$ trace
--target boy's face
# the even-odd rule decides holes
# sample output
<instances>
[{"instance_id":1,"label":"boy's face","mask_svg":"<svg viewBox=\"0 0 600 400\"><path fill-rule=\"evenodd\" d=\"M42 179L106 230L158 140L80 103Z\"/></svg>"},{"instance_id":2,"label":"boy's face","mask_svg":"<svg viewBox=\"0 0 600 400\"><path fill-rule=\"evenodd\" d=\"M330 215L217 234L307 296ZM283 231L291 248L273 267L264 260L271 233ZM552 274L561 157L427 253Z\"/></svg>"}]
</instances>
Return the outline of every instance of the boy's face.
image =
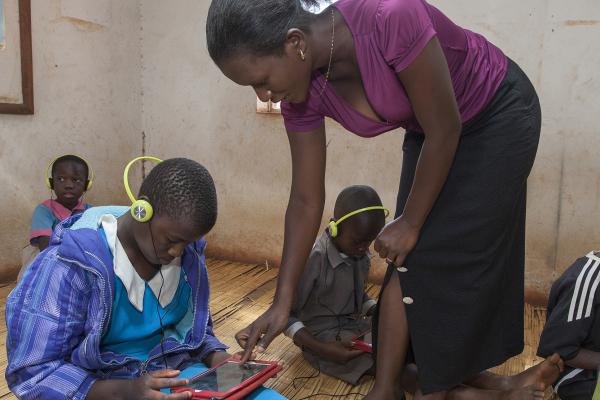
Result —
<instances>
[{"instance_id":1,"label":"boy's face","mask_svg":"<svg viewBox=\"0 0 600 400\"><path fill-rule=\"evenodd\" d=\"M145 259L152 264L166 265L172 262L174 258L178 257L182 255L186 246L191 243L200 239L206 232L200 232L192 224L185 222L178 222L165 215L155 215L149 222L143 223L137 223L134 232L134 236L140 250Z\"/></svg>"},{"instance_id":2,"label":"boy's face","mask_svg":"<svg viewBox=\"0 0 600 400\"><path fill-rule=\"evenodd\" d=\"M56 194L58 202L69 209L73 209L77 204L85 191L85 187L87 176L85 167L79 163L69 161L65 161L55 165L52 180L53 189Z\"/></svg>"},{"instance_id":3,"label":"boy's face","mask_svg":"<svg viewBox=\"0 0 600 400\"><path fill-rule=\"evenodd\" d=\"M371 244L377 237L384 225L385 221L384 219L376 222L371 220L370 223L365 224L360 221L349 219L338 226L338 236L332 240L339 251L349 256L357 258L365 256Z\"/></svg>"}]
</instances>

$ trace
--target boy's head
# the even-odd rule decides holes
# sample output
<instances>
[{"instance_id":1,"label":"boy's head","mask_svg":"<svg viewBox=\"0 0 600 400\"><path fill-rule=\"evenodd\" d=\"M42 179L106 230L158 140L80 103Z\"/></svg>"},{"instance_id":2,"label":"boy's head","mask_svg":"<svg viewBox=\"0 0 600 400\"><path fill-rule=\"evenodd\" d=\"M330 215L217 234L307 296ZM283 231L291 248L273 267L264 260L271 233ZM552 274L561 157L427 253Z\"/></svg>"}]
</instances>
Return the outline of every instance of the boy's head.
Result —
<instances>
[{"instance_id":1,"label":"boy's head","mask_svg":"<svg viewBox=\"0 0 600 400\"><path fill-rule=\"evenodd\" d=\"M167 159L155 166L144 180L139 191L138 199L142 198L146 200L152 205L153 213L152 219L146 223L137 223L134 232L135 239L144 257L151 263L164 265L168 264L176 257L180 256L188 244L198 240L210 231L216 222L217 214L217 200L216 191L213 180L209 172L201 165L195 161L183 158Z\"/></svg>"},{"instance_id":2,"label":"boy's head","mask_svg":"<svg viewBox=\"0 0 600 400\"><path fill-rule=\"evenodd\" d=\"M78 204L79 200L87 189L89 176L89 168L85 160L75 155L65 155L58 158L52 163L51 172L49 179L50 188L54 191L57 197L57 201L68 209L72 209Z\"/></svg>"},{"instance_id":3,"label":"boy's head","mask_svg":"<svg viewBox=\"0 0 600 400\"><path fill-rule=\"evenodd\" d=\"M384 227L385 221L385 212L382 210L369 210L352 216L337 225L338 235L332 240L340 252L353 257L361 257L365 255L370 245ZM336 221L349 213L359 209L374 206L381 206L382 203L376 191L371 187L364 185L353 185L342 190L337 198L334 209L334 218Z\"/></svg>"}]
</instances>

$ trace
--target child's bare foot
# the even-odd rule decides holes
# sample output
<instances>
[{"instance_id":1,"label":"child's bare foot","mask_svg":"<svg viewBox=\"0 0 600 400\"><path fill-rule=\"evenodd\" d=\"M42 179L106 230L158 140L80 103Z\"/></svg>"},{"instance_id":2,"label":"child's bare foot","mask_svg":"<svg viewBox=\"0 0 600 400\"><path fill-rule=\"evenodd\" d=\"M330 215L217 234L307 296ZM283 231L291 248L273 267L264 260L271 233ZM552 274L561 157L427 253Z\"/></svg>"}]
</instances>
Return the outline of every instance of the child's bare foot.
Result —
<instances>
[{"instance_id":1,"label":"child's bare foot","mask_svg":"<svg viewBox=\"0 0 600 400\"><path fill-rule=\"evenodd\" d=\"M501 393L497 400L544 400L544 391L546 386L540 382L533 385L524 388L514 389L506 391L500 392Z\"/></svg>"},{"instance_id":2,"label":"child's bare foot","mask_svg":"<svg viewBox=\"0 0 600 400\"><path fill-rule=\"evenodd\" d=\"M539 383L543 384L543 388L542 390L552 385L558 378L560 374L564 369L564 362L557 353L555 353L537 365L530 368L512 377L507 377L509 387L514 388L526 388Z\"/></svg>"}]
</instances>

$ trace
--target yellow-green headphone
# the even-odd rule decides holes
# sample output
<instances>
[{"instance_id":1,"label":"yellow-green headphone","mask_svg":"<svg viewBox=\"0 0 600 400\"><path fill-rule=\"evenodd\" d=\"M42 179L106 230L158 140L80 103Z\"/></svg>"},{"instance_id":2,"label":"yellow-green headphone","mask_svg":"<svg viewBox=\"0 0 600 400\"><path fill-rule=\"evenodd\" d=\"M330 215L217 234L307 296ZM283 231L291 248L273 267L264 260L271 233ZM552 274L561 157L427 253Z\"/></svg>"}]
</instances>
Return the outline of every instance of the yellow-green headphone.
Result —
<instances>
[{"instance_id":1,"label":"yellow-green headphone","mask_svg":"<svg viewBox=\"0 0 600 400\"><path fill-rule=\"evenodd\" d=\"M89 191L92 187L94 178L94 172L89 162L81 156L73 154L65 154L60 156L56 157L48 164L46 172L46 184L49 189L53 190L53 179L51 175L51 171L52 167L56 161L60 158L67 156L73 156L78 158L82 160L86 165L88 169L88 178L85 184L85 191Z\"/></svg>"},{"instance_id":2,"label":"yellow-green headphone","mask_svg":"<svg viewBox=\"0 0 600 400\"><path fill-rule=\"evenodd\" d=\"M132 203L130 210L132 217L139 222L147 222L153 217L153 208L149 201L142 199L136 199L133 195L130 188L128 180L128 173L131 166L136 162L142 160L147 160L154 161L158 163L162 163L162 160L151 156L140 156L130 161L125 168L123 178L125 190Z\"/></svg>"},{"instance_id":3,"label":"yellow-green headphone","mask_svg":"<svg viewBox=\"0 0 600 400\"><path fill-rule=\"evenodd\" d=\"M362 208L351 212L343 216L337 220L333 220L329 222L329 232L331 237L335 238L338 234L338 225L345 220L355 215L366 211L377 210L383 210L386 218L389 214L389 210L382 206L371 206L369 207Z\"/></svg>"}]
</instances>

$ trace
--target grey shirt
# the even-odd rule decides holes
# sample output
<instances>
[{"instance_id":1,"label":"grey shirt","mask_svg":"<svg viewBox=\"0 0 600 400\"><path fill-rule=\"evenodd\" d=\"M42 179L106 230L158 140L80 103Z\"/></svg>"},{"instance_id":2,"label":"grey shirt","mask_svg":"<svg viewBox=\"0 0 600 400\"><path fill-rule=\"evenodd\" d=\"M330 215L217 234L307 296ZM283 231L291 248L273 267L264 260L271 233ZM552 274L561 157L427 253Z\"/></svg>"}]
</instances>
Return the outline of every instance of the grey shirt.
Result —
<instances>
[{"instance_id":1,"label":"grey shirt","mask_svg":"<svg viewBox=\"0 0 600 400\"><path fill-rule=\"evenodd\" d=\"M287 335L292 338L298 330L305 326L314 335L318 337L325 332L332 332L334 339L339 330L369 330L371 326L365 325L363 316L376 302L368 297L365 290L370 264L370 254L357 259L340 253L325 230L315 243L297 287L288 322Z\"/></svg>"},{"instance_id":2,"label":"grey shirt","mask_svg":"<svg viewBox=\"0 0 600 400\"><path fill-rule=\"evenodd\" d=\"M286 335L292 338L301 329L306 327L314 337L324 342L336 340L349 340L371 329L371 319L364 314L377 303L368 297L365 290L370 264L370 254L357 259L339 253L326 230L315 243L297 287L288 322ZM373 365L373 359L370 353L365 353L343 364L321 359L318 355L306 350L302 355L315 369L356 385L360 379Z\"/></svg>"}]
</instances>

